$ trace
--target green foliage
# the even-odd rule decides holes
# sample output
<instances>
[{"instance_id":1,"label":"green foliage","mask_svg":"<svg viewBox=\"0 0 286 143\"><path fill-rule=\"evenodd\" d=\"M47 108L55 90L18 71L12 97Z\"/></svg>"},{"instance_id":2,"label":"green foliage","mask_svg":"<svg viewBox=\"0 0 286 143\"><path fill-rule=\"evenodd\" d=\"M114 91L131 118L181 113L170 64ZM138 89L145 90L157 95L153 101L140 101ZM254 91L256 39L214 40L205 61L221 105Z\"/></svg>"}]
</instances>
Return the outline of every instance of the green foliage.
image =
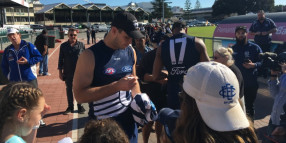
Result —
<instances>
[{"instance_id":1,"label":"green foliage","mask_svg":"<svg viewBox=\"0 0 286 143\"><path fill-rule=\"evenodd\" d=\"M234 0L236 1L228 0L216 0L213 6L212 7L213 11L212 15L215 17L217 17L227 15L234 13L236 13L239 15L243 15L249 12L253 12L255 13L259 10L263 10L267 12L267 11L269 12L273 11L274 7L274 0Z\"/></svg>"},{"instance_id":2,"label":"green foliage","mask_svg":"<svg viewBox=\"0 0 286 143\"><path fill-rule=\"evenodd\" d=\"M197 0L195 5L195 9L197 9L201 8L201 5L199 0Z\"/></svg>"},{"instance_id":3,"label":"green foliage","mask_svg":"<svg viewBox=\"0 0 286 143\"><path fill-rule=\"evenodd\" d=\"M163 16L162 17L163 5L163 1L166 1L164 0L155 0L150 3L153 5L153 12L151 13L151 17L154 18L162 18ZM165 18L169 18L173 15L169 6L168 7L168 2L164 2L164 16Z\"/></svg>"},{"instance_id":4,"label":"green foliage","mask_svg":"<svg viewBox=\"0 0 286 143\"><path fill-rule=\"evenodd\" d=\"M186 0L185 5L185 11L184 16L183 14L184 19L190 19L191 8L191 4L190 0Z\"/></svg>"}]
</instances>

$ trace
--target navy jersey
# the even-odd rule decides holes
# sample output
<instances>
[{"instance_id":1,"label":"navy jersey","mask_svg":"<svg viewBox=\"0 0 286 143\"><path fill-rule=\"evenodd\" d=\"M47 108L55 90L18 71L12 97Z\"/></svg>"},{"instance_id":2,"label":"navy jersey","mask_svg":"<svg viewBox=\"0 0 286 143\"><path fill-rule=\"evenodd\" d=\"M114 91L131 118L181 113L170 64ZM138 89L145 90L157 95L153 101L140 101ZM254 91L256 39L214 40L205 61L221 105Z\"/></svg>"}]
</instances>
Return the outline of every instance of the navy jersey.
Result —
<instances>
[{"instance_id":1,"label":"navy jersey","mask_svg":"<svg viewBox=\"0 0 286 143\"><path fill-rule=\"evenodd\" d=\"M247 69L243 67L243 64L247 58L248 59L251 60L254 64L255 62L257 67L258 67L262 66L261 65L259 58L259 53L262 53L262 51L260 47L256 44L248 41L246 45L242 45L236 44L232 47L233 51L233 56L235 63L235 64L239 69L240 70L243 77L245 87L254 87L258 86L256 72L257 68L253 68Z\"/></svg>"},{"instance_id":2,"label":"navy jersey","mask_svg":"<svg viewBox=\"0 0 286 143\"><path fill-rule=\"evenodd\" d=\"M119 80L127 75L131 75L133 70L133 66L135 62L134 59L134 55L132 47L128 47L123 49L114 50L106 46L104 42L100 40L100 42L96 44L89 48L89 50L93 51L95 62L94 77L91 86L93 87L106 85ZM131 95L131 91L119 91L119 92L97 101L90 103L90 111L89 115L93 114L99 119L114 117L122 113L127 110L128 106L130 103L132 98Z\"/></svg>"},{"instance_id":3,"label":"navy jersey","mask_svg":"<svg viewBox=\"0 0 286 143\"><path fill-rule=\"evenodd\" d=\"M262 22L264 23L260 23L259 20L255 20L252 24L249 30L249 31L254 32L265 32L269 31L274 28L276 28L276 25L275 24L271 19L267 18ZM255 43L260 44L266 44L270 42L271 42L271 38L268 33L267 35L255 35L255 39L254 37Z\"/></svg>"},{"instance_id":4,"label":"navy jersey","mask_svg":"<svg viewBox=\"0 0 286 143\"><path fill-rule=\"evenodd\" d=\"M166 68L168 72L168 81L167 85L168 89L167 88L168 96L172 96L177 98L171 100L176 100L177 107L179 107L179 105L178 100L179 102L178 94L181 90L180 85L181 84L183 80L183 76L186 74L188 69L192 66L196 64L200 61L200 54L197 50L195 46L195 37L192 37L185 34L178 34L165 41L162 45L161 56L163 64ZM168 103L169 105L169 100Z\"/></svg>"}]
</instances>

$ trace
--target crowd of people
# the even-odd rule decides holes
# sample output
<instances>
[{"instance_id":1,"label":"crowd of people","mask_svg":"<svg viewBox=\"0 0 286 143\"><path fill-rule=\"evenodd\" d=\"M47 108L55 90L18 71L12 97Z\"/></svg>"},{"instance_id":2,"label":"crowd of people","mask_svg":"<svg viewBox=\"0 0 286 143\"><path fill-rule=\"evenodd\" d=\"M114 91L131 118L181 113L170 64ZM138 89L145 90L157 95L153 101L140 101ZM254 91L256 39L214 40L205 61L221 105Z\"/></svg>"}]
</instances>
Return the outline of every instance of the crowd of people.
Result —
<instances>
[{"instance_id":1,"label":"crowd of people","mask_svg":"<svg viewBox=\"0 0 286 143\"><path fill-rule=\"evenodd\" d=\"M255 115L254 104L258 88L258 84L256 72L262 65L258 54L269 50L271 41L268 34L276 32L276 25L271 19L265 18L264 11L258 11L258 18L249 29L249 34L255 35L255 43L248 40L248 32L247 27L242 25L235 28L236 45L229 47L217 47L211 60L206 47L200 38L190 36L185 33L186 26L185 22L178 20L172 24L150 25L139 27L135 16L127 12L118 13L111 24L111 28L102 41L96 42L94 29L86 31L88 45L91 34L92 38L92 45L86 49L84 44L77 39L77 31L69 28L67 41L61 44L58 64L59 78L65 82L68 106L64 114L74 113L74 98L76 99L79 114L86 113L82 103L89 103L88 115L89 121L85 127L84 134L79 138L80 143L93 142L138 143L138 126L142 127L143 142L147 143L154 123L158 143L162 142L187 143L191 142L198 143L222 143L235 142L242 143L246 142L253 143L258 142L254 127L254 119ZM42 91L38 88L36 64L40 61L40 68L37 75L48 76L48 52L46 35L47 31L43 30L42 34L38 36L35 45L22 40L18 30L9 28L7 35L12 44L5 49L1 66L3 73L10 82L0 90L0 113L3 118L0 122L0 142L8 143L25 142L32 143L43 116L51 108L46 103ZM285 83L286 63L280 63L281 71L271 70L271 75L269 82L270 94L275 98L267 135L286 135L284 111L286 100L284 87Z\"/></svg>"}]
</instances>

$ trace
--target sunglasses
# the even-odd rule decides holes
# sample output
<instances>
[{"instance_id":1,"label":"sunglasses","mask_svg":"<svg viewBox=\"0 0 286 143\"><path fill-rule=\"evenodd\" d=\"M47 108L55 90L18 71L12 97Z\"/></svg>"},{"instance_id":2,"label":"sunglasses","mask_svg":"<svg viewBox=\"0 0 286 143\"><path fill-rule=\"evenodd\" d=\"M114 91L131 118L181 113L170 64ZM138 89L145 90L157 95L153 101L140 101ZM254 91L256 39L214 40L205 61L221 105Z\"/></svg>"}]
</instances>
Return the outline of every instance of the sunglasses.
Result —
<instances>
[{"instance_id":1,"label":"sunglasses","mask_svg":"<svg viewBox=\"0 0 286 143\"><path fill-rule=\"evenodd\" d=\"M70 36L77 36L77 34L70 34Z\"/></svg>"}]
</instances>

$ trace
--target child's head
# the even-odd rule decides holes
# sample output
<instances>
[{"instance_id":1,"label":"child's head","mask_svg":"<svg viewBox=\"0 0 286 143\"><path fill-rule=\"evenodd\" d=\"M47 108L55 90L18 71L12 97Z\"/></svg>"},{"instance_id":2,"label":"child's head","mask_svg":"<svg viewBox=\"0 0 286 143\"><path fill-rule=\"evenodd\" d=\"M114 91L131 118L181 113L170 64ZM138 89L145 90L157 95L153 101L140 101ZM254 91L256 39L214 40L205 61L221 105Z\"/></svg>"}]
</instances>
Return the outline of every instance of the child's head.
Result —
<instances>
[{"instance_id":1,"label":"child's head","mask_svg":"<svg viewBox=\"0 0 286 143\"><path fill-rule=\"evenodd\" d=\"M100 120L92 120L87 123L84 130L84 133L80 139L79 143L122 143L128 143L129 141L125 133L124 132L116 122L110 119L104 119Z\"/></svg>"},{"instance_id":2,"label":"child's head","mask_svg":"<svg viewBox=\"0 0 286 143\"><path fill-rule=\"evenodd\" d=\"M45 104L45 100L42 93L40 89L36 88L29 84L22 82L17 83L11 83L2 88L0 92L0 113L1 117L0 124L0 136L6 128L12 129L16 135L21 136L27 136L32 130L34 126L38 125L41 118L41 113L43 112Z\"/></svg>"}]
</instances>

